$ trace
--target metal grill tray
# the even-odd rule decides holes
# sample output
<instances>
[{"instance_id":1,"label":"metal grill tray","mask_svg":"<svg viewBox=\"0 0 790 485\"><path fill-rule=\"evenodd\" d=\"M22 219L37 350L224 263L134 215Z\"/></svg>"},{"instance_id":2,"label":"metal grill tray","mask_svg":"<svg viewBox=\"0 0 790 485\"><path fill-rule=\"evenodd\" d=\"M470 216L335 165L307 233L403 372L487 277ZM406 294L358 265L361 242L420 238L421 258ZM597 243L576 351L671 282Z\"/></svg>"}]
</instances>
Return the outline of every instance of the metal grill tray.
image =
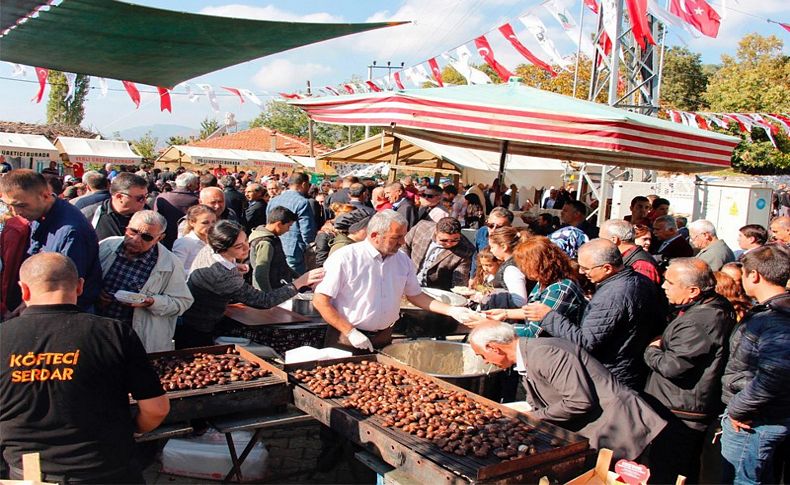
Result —
<instances>
[{"instance_id":1,"label":"metal grill tray","mask_svg":"<svg viewBox=\"0 0 790 485\"><path fill-rule=\"evenodd\" d=\"M257 363L261 368L272 373L265 377L252 380L231 382L223 385L215 384L202 389L196 389L169 391L166 394L170 401L170 411L165 420L166 423L218 416L246 411L270 409L287 404L290 399L286 373L240 346L234 345L219 345L153 353L148 355L151 360L162 357L178 357L191 356L197 353L224 354L230 348L235 348L244 360Z\"/></svg>"},{"instance_id":2,"label":"metal grill tray","mask_svg":"<svg viewBox=\"0 0 790 485\"><path fill-rule=\"evenodd\" d=\"M545 474L555 478L572 477L581 472L588 455L589 442L586 438L553 425L533 419L527 415L427 375L382 354L356 356L342 359L286 365L286 370L293 381L297 383L294 389L294 402L297 407L357 443L377 453L389 464L426 483L460 483L486 481L522 482L536 480ZM514 460L502 460L494 456L483 458L468 456L463 457L446 452L429 440L412 435L398 429L383 426L383 418L376 415L366 416L356 410L343 407L341 398L320 399L289 373L299 369L309 370L319 365L324 367L343 362L359 362L363 360L374 361L407 370L411 373L433 382L447 390L463 393L472 400L498 410L506 416L516 418L532 427L538 453ZM554 439L560 439L560 444L554 447L549 443Z\"/></svg>"}]
</instances>

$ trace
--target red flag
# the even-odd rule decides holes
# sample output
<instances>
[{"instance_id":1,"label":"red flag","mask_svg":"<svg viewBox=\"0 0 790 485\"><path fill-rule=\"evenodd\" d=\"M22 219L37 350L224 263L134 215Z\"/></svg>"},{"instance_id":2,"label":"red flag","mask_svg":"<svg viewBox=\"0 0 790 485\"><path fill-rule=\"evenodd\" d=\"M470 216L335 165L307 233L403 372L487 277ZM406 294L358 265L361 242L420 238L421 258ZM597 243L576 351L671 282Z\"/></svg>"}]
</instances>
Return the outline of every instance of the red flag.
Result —
<instances>
[{"instance_id":1,"label":"red flag","mask_svg":"<svg viewBox=\"0 0 790 485\"><path fill-rule=\"evenodd\" d=\"M679 17L694 27L704 35L714 38L717 37L721 18L717 12L704 0L670 0L670 12Z\"/></svg>"},{"instance_id":2,"label":"red flag","mask_svg":"<svg viewBox=\"0 0 790 485\"><path fill-rule=\"evenodd\" d=\"M668 114L669 114L672 121L676 123L682 123L682 119L681 115L678 111L672 110L668 110Z\"/></svg>"},{"instance_id":3,"label":"red flag","mask_svg":"<svg viewBox=\"0 0 790 485\"><path fill-rule=\"evenodd\" d=\"M749 132L749 131L745 125L741 120L736 117L726 114L722 114L722 118L726 121L729 122L733 122L737 124L739 128L739 130L743 133L745 133Z\"/></svg>"},{"instance_id":4,"label":"red flag","mask_svg":"<svg viewBox=\"0 0 790 485\"><path fill-rule=\"evenodd\" d=\"M647 7L647 0L626 0L626 2L632 26L632 33L636 41L643 51L648 43L654 46L655 42L652 37L648 20Z\"/></svg>"},{"instance_id":5,"label":"red flag","mask_svg":"<svg viewBox=\"0 0 790 485\"><path fill-rule=\"evenodd\" d=\"M279 92L281 93L277 93L281 96L288 99L301 99L302 97L301 95L294 93L289 93Z\"/></svg>"},{"instance_id":6,"label":"red flag","mask_svg":"<svg viewBox=\"0 0 790 485\"><path fill-rule=\"evenodd\" d=\"M606 32L607 31L602 31L598 41L599 46L603 52L605 57L608 57L610 54L613 46L611 40ZM598 59L598 65L599 67L603 60L601 56Z\"/></svg>"},{"instance_id":7,"label":"red flag","mask_svg":"<svg viewBox=\"0 0 790 485\"><path fill-rule=\"evenodd\" d=\"M36 101L36 103L40 103L42 99L45 88L48 75L48 69L45 68L35 67L35 71L39 82L39 90L37 94L31 99Z\"/></svg>"},{"instance_id":8,"label":"red flag","mask_svg":"<svg viewBox=\"0 0 790 485\"><path fill-rule=\"evenodd\" d=\"M486 62L491 67L492 67L502 80L502 81L507 82L510 77L515 76L510 71L499 63L494 57L494 55L489 43L484 35L482 35L474 40L475 45L479 54Z\"/></svg>"},{"instance_id":9,"label":"red flag","mask_svg":"<svg viewBox=\"0 0 790 485\"><path fill-rule=\"evenodd\" d=\"M400 72L395 72L394 74L393 72L393 77L395 81L395 82L399 89L405 89L405 88L400 78Z\"/></svg>"},{"instance_id":10,"label":"red flag","mask_svg":"<svg viewBox=\"0 0 790 485\"><path fill-rule=\"evenodd\" d=\"M140 94L134 83L127 81L122 81L122 83L130 97L135 104L137 109L139 108L140 102Z\"/></svg>"},{"instance_id":11,"label":"red flag","mask_svg":"<svg viewBox=\"0 0 790 485\"><path fill-rule=\"evenodd\" d=\"M244 102L244 98L240 91L238 89L234 88L226 87L222 86L222 89L224 89L238 96L240 100L241 104L245 103Z\"/></svg>"},{"instance_id":12,"label":"red flag","mask_svg":"<svg viewBox=\"0 0 790 485\"><path fill-rule=\"evenodd\" d=\"M368 80L370 81L366 81L366 85L374 92L381 92L382 90L377 84L372 81Z\"/></svg>"},{"instance_id":13,"label":"red flag","mask_svg":"<svg viewBox=\"0 0 790 485\"><path fill-rule=\"evenodd\" d=\"M355 90L354 86L350 84L343 84L342 87L350 94L355 94L356 91Z\"/></svg>"},{"instance_id":14,"label":"red flag","mask_svg":"<svg viewBox=\"0 0 790 485\"><path fill-rule=\"evenodd\" d=\"M707 130L711 130L710 129L709 125L706 119L701 115L697 113L695 113L695 118L699 127Z\"/></svg>"},{"instance_id":15,"label":"red flag","mask_svg":"<svg viewBox=\"0 0 790 485\"><path fill-rule=\"evenodd\" d=\"M596 0L584 0L585 5L589 8L595 13L597 14L598 12L598 5Z\"/></svg>"},{"instance_id":16,"label":"red flag","mask_svg":"<svg viewBox=\"0 0 790 485\"><path fill-rule=\"evenodd\" d=\"M444 87L441 72L437 63L436 58L431 58L428 62L434 78L437 82L440 87Z\"/></svg>"},{"instance_id":17,"label":"red flag","mask_svg":"<svg viewBox=\"0 0 790 485\"><path fill-rule=\"evenodd\" d=\"M159 93L160 99L160 111L164 111L166 110L172 113L171 98L168 89L161 87L156 87Z\"/></svg>"},{"instance_id":18,"label":"red flag","mask_svg":"<svg viewBox=\"0 0 790 485\"><path fill-rule=\"evenodd\" d=\"M552 77L557 76L557 73L553 70L551 66L540 59L521 43L510 24L507 23L499 27L499 30L502 34L513 46L523 56L531 63L545 70L550 73Z\"/></svg>"},{"instance_id":19,"label":"red flag","mask_svg":"<svg viewBox=\"0 0 790 485\"><path fill-rule=\"evenodd\" d=\"M779 22L779 25L789 32L790 32L790 24L783 23Z\"/></svg>"}]
</instances>

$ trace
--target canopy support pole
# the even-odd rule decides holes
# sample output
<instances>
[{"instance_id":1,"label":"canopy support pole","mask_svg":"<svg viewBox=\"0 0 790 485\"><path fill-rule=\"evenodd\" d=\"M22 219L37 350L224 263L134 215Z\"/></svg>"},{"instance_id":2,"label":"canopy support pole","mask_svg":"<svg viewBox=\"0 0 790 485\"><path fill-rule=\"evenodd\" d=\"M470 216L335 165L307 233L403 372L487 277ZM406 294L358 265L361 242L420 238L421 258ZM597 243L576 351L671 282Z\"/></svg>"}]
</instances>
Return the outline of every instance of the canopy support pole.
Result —
<instances>
[{"instance_id":1,"label":"canopy support pole","mask_svg":"<svg viewBox=\"0 0 790 485\"><path fill-rule=\"evenodd\" d=\"M508 151L509 144L509 140L503 140L502 143L498 175L498 185L497 189L495 193L495 206L501 202L501 196L503 192L502 188L504 184L504 175L506 159Z\"/></svg>"},{"instance_id":2,"label":"canopy support pole","mask_svg":"<svg viewBox=\"0 0 790 485\"><path fill-rule=\"evenodd\" d=\"M395 181L397 177L397 168L398 163L401 139L397 137L393 137L393 143L390 163L391 167L388 176L388 182L391 183Z\"/></svg>"},{"instance_id":3,"label":"canopy support pole","mask_svg":"<svg viewBox=\"0 0 790 485\"><path fill-rule=\"evenodd\" d=\"M308 117L308 127L309 149L309 155L312 159L315 157L314 150L314 122L312 117ZM311 83L308 79L307 84L307 95L310 96L311 94Z\"/></svg>"}]
</instances>

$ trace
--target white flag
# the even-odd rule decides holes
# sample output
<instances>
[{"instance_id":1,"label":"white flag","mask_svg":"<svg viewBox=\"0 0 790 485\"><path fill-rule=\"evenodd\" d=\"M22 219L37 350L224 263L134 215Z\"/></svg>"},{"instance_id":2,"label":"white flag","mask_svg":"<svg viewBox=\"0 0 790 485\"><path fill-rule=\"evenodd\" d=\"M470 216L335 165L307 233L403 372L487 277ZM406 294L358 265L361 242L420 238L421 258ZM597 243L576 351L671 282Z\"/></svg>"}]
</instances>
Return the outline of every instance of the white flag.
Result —
<instances>
[{"instance_id":1,"label":"white flag","mask_svg":"<svg viewBox=\"0 0 790 485\"><path fill-rule=\"evenodd\" d=\"M75 93L76 73L63 72L67 82L67 92L64 98L64 102L65 101L73 100Z\"/></svg>"},{"instance_id":2,"label":"white flag","mask_svg":"<svg viewBox=\"0 0 790 485\"><path fill-rule=\"evenodd\" d=\"M240 92L244 97L257 106L260 107L262 106L262 103L260 99L251 91L247 89L239 89Z\"/></svg>"},{"instance_id":3,"label":"white flag","mask_svg":"<svg viewBox=\"0 0 790 485\"><path fill-rule=\"evenodd\" d=\"M423 87L424 83L436 84L436 82L431 79L428 74L427 71L423 65L419 65L417 66L413 66L405 70L405 74L412 84L419 88L419 87Z\"/></svg>"},{"instance_id":4,"label":"white flag","mask_svg":"<svg viewBox=\"0 0 790 485\"><path fill-rule=\"evenodd\" d=\"M579 48L583 54L592 59L594 56L595 48L588 36L581 35L581 29L564 3L557 0L548 0L543 5L560 24L567 35Z\"/></svg>"},{"instance_id":5,"label":"white flag","mask_svg":"<svg viewBox=\"0 0 790 485\"><path fill-rule=\"evenodd\" d=\"M647 0L647 4L648 12L665 25L684 29L695 38L700 38L701 34L696 29L692 28L682 19L660 6L656 0Z\"/></svg>"},{"instance_id":6,"label":"white flag","mask_svg":"<svg viewBox=\"0 0 790 485\"><path fill-rule=\"evenodd\" d=\"M25 66L19 64L13 63L11 63L12 69L12 77L26 77L27 73Z\"/></svg>"},{"instance_id":7,"label":"white flag","mask_svg":"<svg viewBox=\"0 0 790 485\"><path fill-rule=\"evenodd\" d=\"M551 39L547 35L547 28L539 18L533 14L527 14L519 18L521 21L532 35L533 35L545 53L552 59L553 63L558 65L566 70L572 63L563 57L559 52Z\"/></svg>"},{"instance_id":8,"label":"white flag","mask_svg":"<svg viewBox=\"0 0 790 485\"><path fill-rule=\"evenodd\" d=\"M715 124L721 128L726 129L728 128L728 125L724 120L717 116L709 113L706 113L702 115L707 119Z\"/></svg>"},{"instance_id":9,"label":"white flag","mask_svg":"<svg viewBox=\"0 0 790 485\"><path fill-rule=\"evenodd\" d=\"M100 78L97 78L99 82L100 92L102 97L106 97L108 93L108 87L106 79L102 77L98 77Z\"/></svg>"},{"instance_id":10,"label":"white flag","mask_svg":"<svg viewBox=\"0 0 790 485\"><path fill-rule=\"evenodd\" d=\"M183 83L178 86L182 86L185 90L188 97L188 100L193 103L198 102L200 98L198 94L194 93L190 84L186 83Z\"/></svg>"},{"instance_id":11,"label":"white flag","mask_svg":"<svg viewBox=\"0 0 790 485\"><path fill-rule=\"evenodd\" d=\"M457 71L461 76L465 78L468 84L489 84L492 82L489 76L483 72L471 66L472 55L469 49L465 46L461 46L456 49L456 57L454 58L446 52L442 54L443 58L448 61L451 67Z\"/></svg>"},{"instance_id":12,"label":"white flag","mask_svg":"<svg viewBox=\"0 0 790 485\"><path fill-rule=\"evenodd\" d=\"M601 15L603 15L603 27L609 38L614 45L616 39L617 25L618 20L617 19L616 0L601 0L600 8L602 9Z\"/></svg>"},{"instance_id":13,"label":"white flag","mask_svg":"<svg viewBox=\"0 0 790 485\"><path fill-rule=\"evenodd\" d=\"M220 110L216 96L212 86L207 84L195 84L202 90L203 90L209 100L212 109L215 113L219 113L219 109Z\"/></svg>"}]
</instances>

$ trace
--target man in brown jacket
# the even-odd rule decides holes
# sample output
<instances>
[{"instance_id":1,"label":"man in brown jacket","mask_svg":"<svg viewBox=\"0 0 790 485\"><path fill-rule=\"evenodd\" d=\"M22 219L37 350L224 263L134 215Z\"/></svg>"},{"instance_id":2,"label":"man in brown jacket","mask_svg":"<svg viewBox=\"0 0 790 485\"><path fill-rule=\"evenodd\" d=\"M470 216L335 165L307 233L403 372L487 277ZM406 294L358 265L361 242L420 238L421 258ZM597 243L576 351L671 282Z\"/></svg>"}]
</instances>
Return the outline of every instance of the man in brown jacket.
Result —
<instances>
[{"instance_id":1,"label":"man in brown jacket","mask_svg":"<svg viewBox=\"0 0 790 485\"><path fill-rule=\"evenodd\" d=\"M461 233L461 223L453 217L445 217L435 223L429 219L421 221L412 228L406 236L406 244L403 249L411 258L415 266L417 276L421 286L445 290L449 290L454 286L465 286L469 280L470 274L471 259L475 249L471 242Z\"/></svg>"}]
</instances>

